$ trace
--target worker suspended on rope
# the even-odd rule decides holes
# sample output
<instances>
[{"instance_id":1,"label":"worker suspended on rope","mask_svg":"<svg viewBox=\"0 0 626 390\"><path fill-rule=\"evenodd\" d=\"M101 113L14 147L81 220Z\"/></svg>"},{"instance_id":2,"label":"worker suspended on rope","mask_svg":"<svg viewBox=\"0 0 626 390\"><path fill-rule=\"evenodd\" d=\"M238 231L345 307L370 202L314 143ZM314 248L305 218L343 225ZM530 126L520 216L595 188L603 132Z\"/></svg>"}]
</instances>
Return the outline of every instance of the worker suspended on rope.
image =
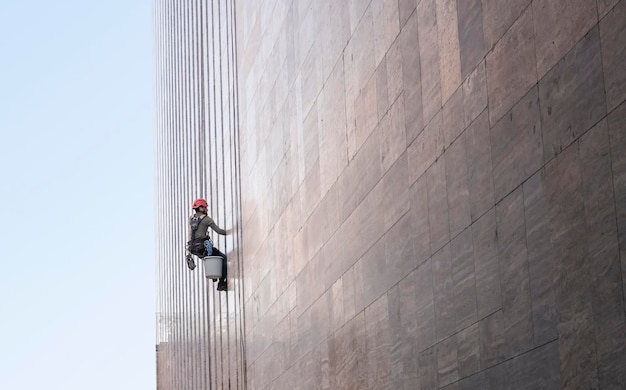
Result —
<instances>
[{"instance_id":1,"label":"worker suspended on rope","mask_svg":"<svg viewBox=\"0 0 626 390\"><path fill-rule=\"evenodd\" d=\"M226 255L214 246L209 234L209 228L221 235L226 235L227 231L219 227L210 216L207 215L208 209L208 205L205 199L200 198L193 202L192 207L195 213L189 217L189 240L187 244L187 253L186 258L188 267L193 271L196 266L192 254L202 258L208 256L218 256L222 257L222 276L219 280L217 288L218 291L227 291L227 271L226 267L227 263Z\"/></svg>"}]
</instances>

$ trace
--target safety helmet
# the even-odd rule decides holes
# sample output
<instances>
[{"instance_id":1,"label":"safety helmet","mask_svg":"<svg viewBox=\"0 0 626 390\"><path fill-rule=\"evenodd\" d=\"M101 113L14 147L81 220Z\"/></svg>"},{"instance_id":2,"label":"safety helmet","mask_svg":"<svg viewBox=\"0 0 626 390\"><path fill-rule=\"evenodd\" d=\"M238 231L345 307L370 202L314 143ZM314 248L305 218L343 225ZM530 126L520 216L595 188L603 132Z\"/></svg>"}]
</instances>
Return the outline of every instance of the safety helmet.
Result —
<instances>
[{"instance_id":1,"label":"safety helmet","mask_svg":"<svg viewBox=\"0 0 626 390\"><path fill-rule=\"evenodd\" d=\"M199 198L193 202L192 209L197 209L197 208L202 206L204 207L208 207L208 205L205 199Z\"/></svg>"}]
</instances>

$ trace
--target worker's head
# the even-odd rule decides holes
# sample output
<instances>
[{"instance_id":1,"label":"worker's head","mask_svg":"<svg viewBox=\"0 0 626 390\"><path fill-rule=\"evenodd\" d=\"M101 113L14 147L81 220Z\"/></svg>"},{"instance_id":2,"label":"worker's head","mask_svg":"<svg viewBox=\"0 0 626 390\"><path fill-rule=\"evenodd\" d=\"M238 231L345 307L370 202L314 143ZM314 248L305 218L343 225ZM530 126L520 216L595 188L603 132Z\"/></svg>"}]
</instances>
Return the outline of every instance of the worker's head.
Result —
<instances>
[{"instance_id":1,"label":"worker's head","mask_svg":"<svg viewBox=\"0 0 626 390\"><path fill-rule=\"evenodd\" d=\"M205 211L206 213L206 209L208 208L208 205L205 199L199 198L194 201L192 205L192 209L193 209L196 211ZM198 209L202 208L205 210L200 210Z\"/></svg>"}]
</instances>

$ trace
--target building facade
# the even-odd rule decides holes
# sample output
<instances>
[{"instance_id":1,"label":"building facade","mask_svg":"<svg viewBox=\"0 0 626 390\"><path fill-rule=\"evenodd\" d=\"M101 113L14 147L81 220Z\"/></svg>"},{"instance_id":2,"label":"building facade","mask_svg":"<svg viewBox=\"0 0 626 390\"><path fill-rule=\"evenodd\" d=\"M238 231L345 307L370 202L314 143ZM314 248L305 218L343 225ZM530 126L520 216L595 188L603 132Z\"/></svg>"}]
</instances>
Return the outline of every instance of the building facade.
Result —
<instances>
[{"instance_id":1,"label":"building facade","mask_svg":"<svg viewBox=\"0 0 626 390\"><path fill-rule=\"evenodd\" d=\"M626 0L367 0L165 1L156 1L157 101L159 316L158 365L161 388L340 389L497 389L626 388L626 71ZM212 210L218 222L234 230L221 244L228 250L230 292L219 296L199 272L189 273L184 263L185 218L195 194L217 200Z\"/></svg>"}]
</instances>

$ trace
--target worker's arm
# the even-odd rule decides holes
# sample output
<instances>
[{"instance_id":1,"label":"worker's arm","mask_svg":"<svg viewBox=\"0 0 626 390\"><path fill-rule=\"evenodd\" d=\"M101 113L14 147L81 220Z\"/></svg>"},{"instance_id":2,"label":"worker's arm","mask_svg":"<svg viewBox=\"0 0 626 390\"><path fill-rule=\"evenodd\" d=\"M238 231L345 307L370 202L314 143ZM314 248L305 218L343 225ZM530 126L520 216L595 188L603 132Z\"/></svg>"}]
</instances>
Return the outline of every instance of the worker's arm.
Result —
<instances>
[{"instance_id":1,"label":"worker's arm","mask_svg":"<svg viewBox=\"0 0 626 390\"><path fill-rule=\"evenodd\" d=\"M221 228L211 219L210 218L209 225L209 226L212 230L221 235L226 235L227 231ZM209 218L211 217L206 217Z\"/></svg>"}]
</instances>

